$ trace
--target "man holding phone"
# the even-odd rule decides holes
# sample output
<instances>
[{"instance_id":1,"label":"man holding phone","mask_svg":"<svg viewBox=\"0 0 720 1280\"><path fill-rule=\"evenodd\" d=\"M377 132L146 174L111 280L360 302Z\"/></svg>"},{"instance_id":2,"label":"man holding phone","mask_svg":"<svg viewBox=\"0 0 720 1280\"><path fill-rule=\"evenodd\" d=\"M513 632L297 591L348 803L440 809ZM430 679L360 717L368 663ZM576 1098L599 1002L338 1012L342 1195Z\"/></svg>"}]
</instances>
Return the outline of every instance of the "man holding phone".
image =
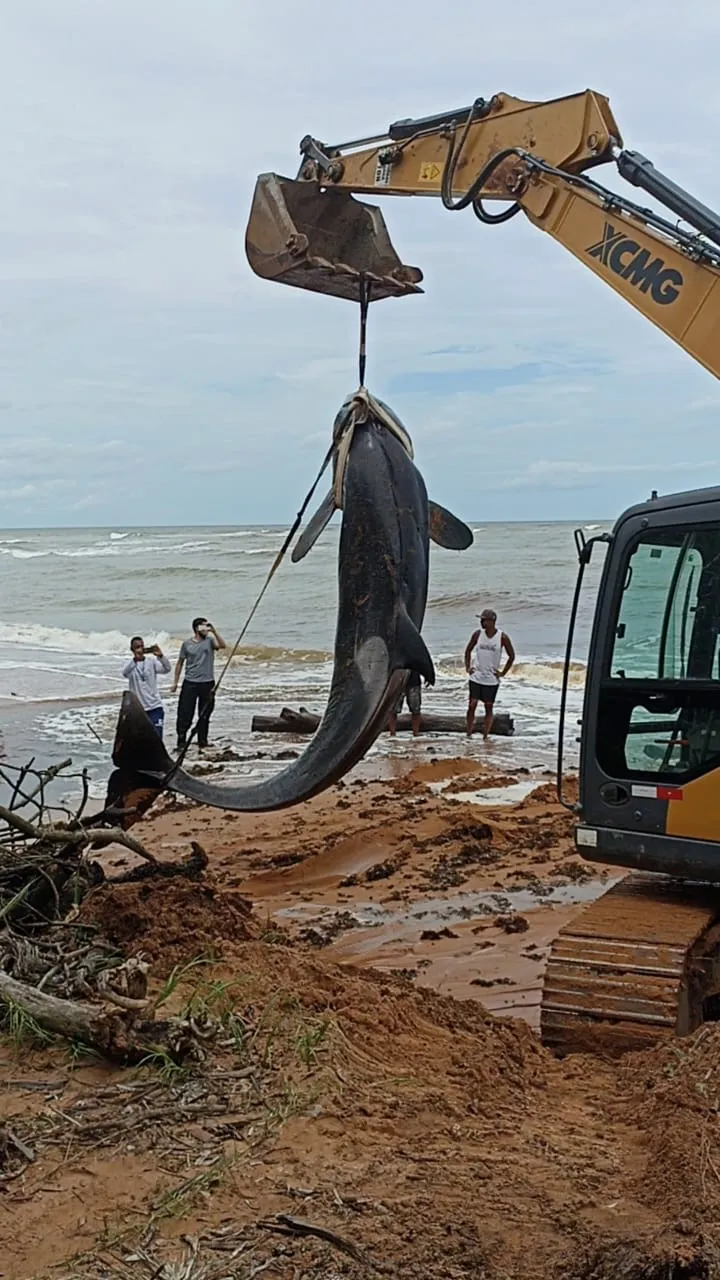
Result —
<instances>
[{"instance_id":1,"label":"man holding phone","mask_svg":"<svg viewBox=\"0 0 720 1280\"><path fill-rule=\"evenodd\" d=\"M203 617L196 617L192 623L193 636L182 643L175 668L171 691L176 692L185 664L185 675L179 695L177 713L177 753L185 749L196 706L198 711L197 730L198 747L201 751L208 747L209 720L214 708L214 651L225 649L227 644L211 623Z\"/></svg>"},{"instance_id":2,"label":"man holding phone","mask_svg":"<svg viewBox=\"0 0 720 1280\"><path fill-rule=\"evenodd\" d=\"M128 681L130 691L137 696L161 739L163 735L164 710L157 686L157 678L159 674L168 674L172 666L157 644L145 647L143 638L135 635L130 642L132 658L123 669L123 675Z\"/></svg>"}]
</instances>

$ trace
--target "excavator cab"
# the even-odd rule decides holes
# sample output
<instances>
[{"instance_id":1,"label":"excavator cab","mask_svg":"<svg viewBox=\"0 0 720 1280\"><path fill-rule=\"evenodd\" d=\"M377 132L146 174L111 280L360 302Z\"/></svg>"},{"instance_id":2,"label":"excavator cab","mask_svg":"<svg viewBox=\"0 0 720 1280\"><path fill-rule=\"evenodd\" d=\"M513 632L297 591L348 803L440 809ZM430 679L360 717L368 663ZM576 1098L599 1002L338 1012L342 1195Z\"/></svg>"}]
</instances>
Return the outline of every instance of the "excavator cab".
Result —
<instances>
[{"instance_id":1,"label":"excavator cab","mask_svg":"<svg viewBox=\"0 0 720 1280\"><path fill-rule=\"evenodd\" d=\"M363 283L369 287L370 301L421 292L422 271L416 268L402 264L392 245L383 216L377 207L357 200L346 191L320 188L315 182L289 179L267 172L257 179L246 234L246 254L252 270L262 278L337 297L360 301Z\"/></svg>"},{"instance_id":2,"label":"excavator cab","mask_svg":"<svg viewBox=\"0 0 720 1280\"><path fill-rule=\"evenodd\" d=\"M584 699L575 839L578 852L589 861L631 870L561 930L552 945L545 974L541 1018L543 1041L560 1054L585 1050L613 1053L646 1047L667 1034L684 1035L720 1015L720 531L720 487L653 498L624 512L604 541L609 545L596 601ZM581 571L592 549L589 542L579 547Z\"/></svg>"}]
</instances>

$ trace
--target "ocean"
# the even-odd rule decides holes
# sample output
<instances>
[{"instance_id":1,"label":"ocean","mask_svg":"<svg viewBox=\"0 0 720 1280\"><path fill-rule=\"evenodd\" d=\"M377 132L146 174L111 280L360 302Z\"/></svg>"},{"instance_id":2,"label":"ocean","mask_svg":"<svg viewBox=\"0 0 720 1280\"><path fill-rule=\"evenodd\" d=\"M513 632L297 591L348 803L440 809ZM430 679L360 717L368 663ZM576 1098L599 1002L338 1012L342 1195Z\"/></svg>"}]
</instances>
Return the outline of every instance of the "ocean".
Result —
<instances>
[{"instance_id":1,"label":"ocean","mask_svg":"<svg viewBox=\"0 0 720 1280\"><path fill-rule=\"evenodd\" d=\"M159 643L173 662L193 616L205 614L232 647L287 531L284 527L176 527L0 530L0 723L7 757L14 763L52 764L71 756L74 769L88 768L92 796L101 797L111 765L110 755L131 634ZM472 548L460 554L432 546L428 605L423 634L437 667L436 688L422 692L426 710L462 713L467 699L462 654L482 607L493 606L517 650L517 665L500 690L497 707L515 718L515 737L468 744L463 735L380 737L372 756L482 754L490 749L499 767L553 767L556 747L561 666L577 564L571 523L477 523ZM234 768L248 778L281 766L271 758L289 744L280 737L250 733L251 716L302 705L321 714L330 684L337 598L339 515L311 552L298 566L287 558L276 575L223 682L211 728L211 739L244 755L263 754ZM578 618L568 713L568 763L576 760L576 722L581 704L589 631L603 553L590 566ZM176 697L169 694L170 677L161 679L166 709L166 741L173 750ZM600 521L583 526L587 537L611 526ZM217 655L216 677L224 658Z\"/></svg>"}]
</instances>

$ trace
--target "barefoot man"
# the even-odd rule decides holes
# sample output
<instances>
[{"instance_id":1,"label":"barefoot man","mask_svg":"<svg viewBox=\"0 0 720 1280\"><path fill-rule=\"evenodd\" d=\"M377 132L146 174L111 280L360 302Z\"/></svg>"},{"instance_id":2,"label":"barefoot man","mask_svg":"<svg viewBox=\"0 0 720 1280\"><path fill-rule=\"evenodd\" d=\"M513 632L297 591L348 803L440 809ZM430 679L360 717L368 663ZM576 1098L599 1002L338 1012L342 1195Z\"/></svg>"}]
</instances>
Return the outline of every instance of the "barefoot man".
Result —
<instances>
[{"instance_id":1,"label":"barefoot man","mask_svg":"<svg viewBox=\"0 0 720 1280\"><path fill-rule=\"evenodd\" d=\"M491 609L484 609L480 616L481 628L473 632L465 651L465 667L469 677L469 700L467 714L467 736L472 737L477 701L483 701L485 713L483 724L483 739L487 741L493 721L493 709L500 679L507 675L515 660L515 652L509 636L497 629L496 624L497 614ZM500 670L503 650L508 655L504 667Z\"/></svg>"}]
</instances>

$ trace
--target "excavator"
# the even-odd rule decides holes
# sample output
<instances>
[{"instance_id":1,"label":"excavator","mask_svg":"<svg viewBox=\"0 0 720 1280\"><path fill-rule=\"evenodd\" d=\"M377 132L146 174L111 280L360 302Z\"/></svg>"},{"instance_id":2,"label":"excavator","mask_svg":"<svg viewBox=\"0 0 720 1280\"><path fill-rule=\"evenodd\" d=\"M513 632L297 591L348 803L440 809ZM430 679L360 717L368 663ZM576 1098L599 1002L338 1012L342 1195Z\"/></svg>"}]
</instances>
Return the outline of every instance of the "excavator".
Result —
<instances>
[{"instance_id":1,"label":"excavator","mask_svg":"<svg viewBox=\"0 0 720 1280\"><path fill-rule=\"evenodd\" d=\"M570 617L560 709L558 797L575 814L574 841L581 857L618 870L611 888L580 911L551 944L542 994L541 1036L557 1055L586 1051L612 1056L690 1032L720 1017L720 486L651 498L623 512L611 531L586 540L577 530L578 575ZM715 376L720 376L720 217L658 170L643 154L625 149L607 97L590 90L550 101L529 102L500 93L458 110L397 122L381 133L332 146L304 136L299 171L294 179L267 172L257 180L246 235L246 258L259 277L364 304L421 292L422 271L400 262L379 208L356 199L356 195L439 197L446 211L471 210L481 223L493 226L521 213L565 248ZM600 542L606 551L593 619L581 721L577 802L567 798L563 766L568 674L584 571ZM599 185L591 171L611 162L628 183L648 194L666 215Z\"/></svg>"}]
</instances>

